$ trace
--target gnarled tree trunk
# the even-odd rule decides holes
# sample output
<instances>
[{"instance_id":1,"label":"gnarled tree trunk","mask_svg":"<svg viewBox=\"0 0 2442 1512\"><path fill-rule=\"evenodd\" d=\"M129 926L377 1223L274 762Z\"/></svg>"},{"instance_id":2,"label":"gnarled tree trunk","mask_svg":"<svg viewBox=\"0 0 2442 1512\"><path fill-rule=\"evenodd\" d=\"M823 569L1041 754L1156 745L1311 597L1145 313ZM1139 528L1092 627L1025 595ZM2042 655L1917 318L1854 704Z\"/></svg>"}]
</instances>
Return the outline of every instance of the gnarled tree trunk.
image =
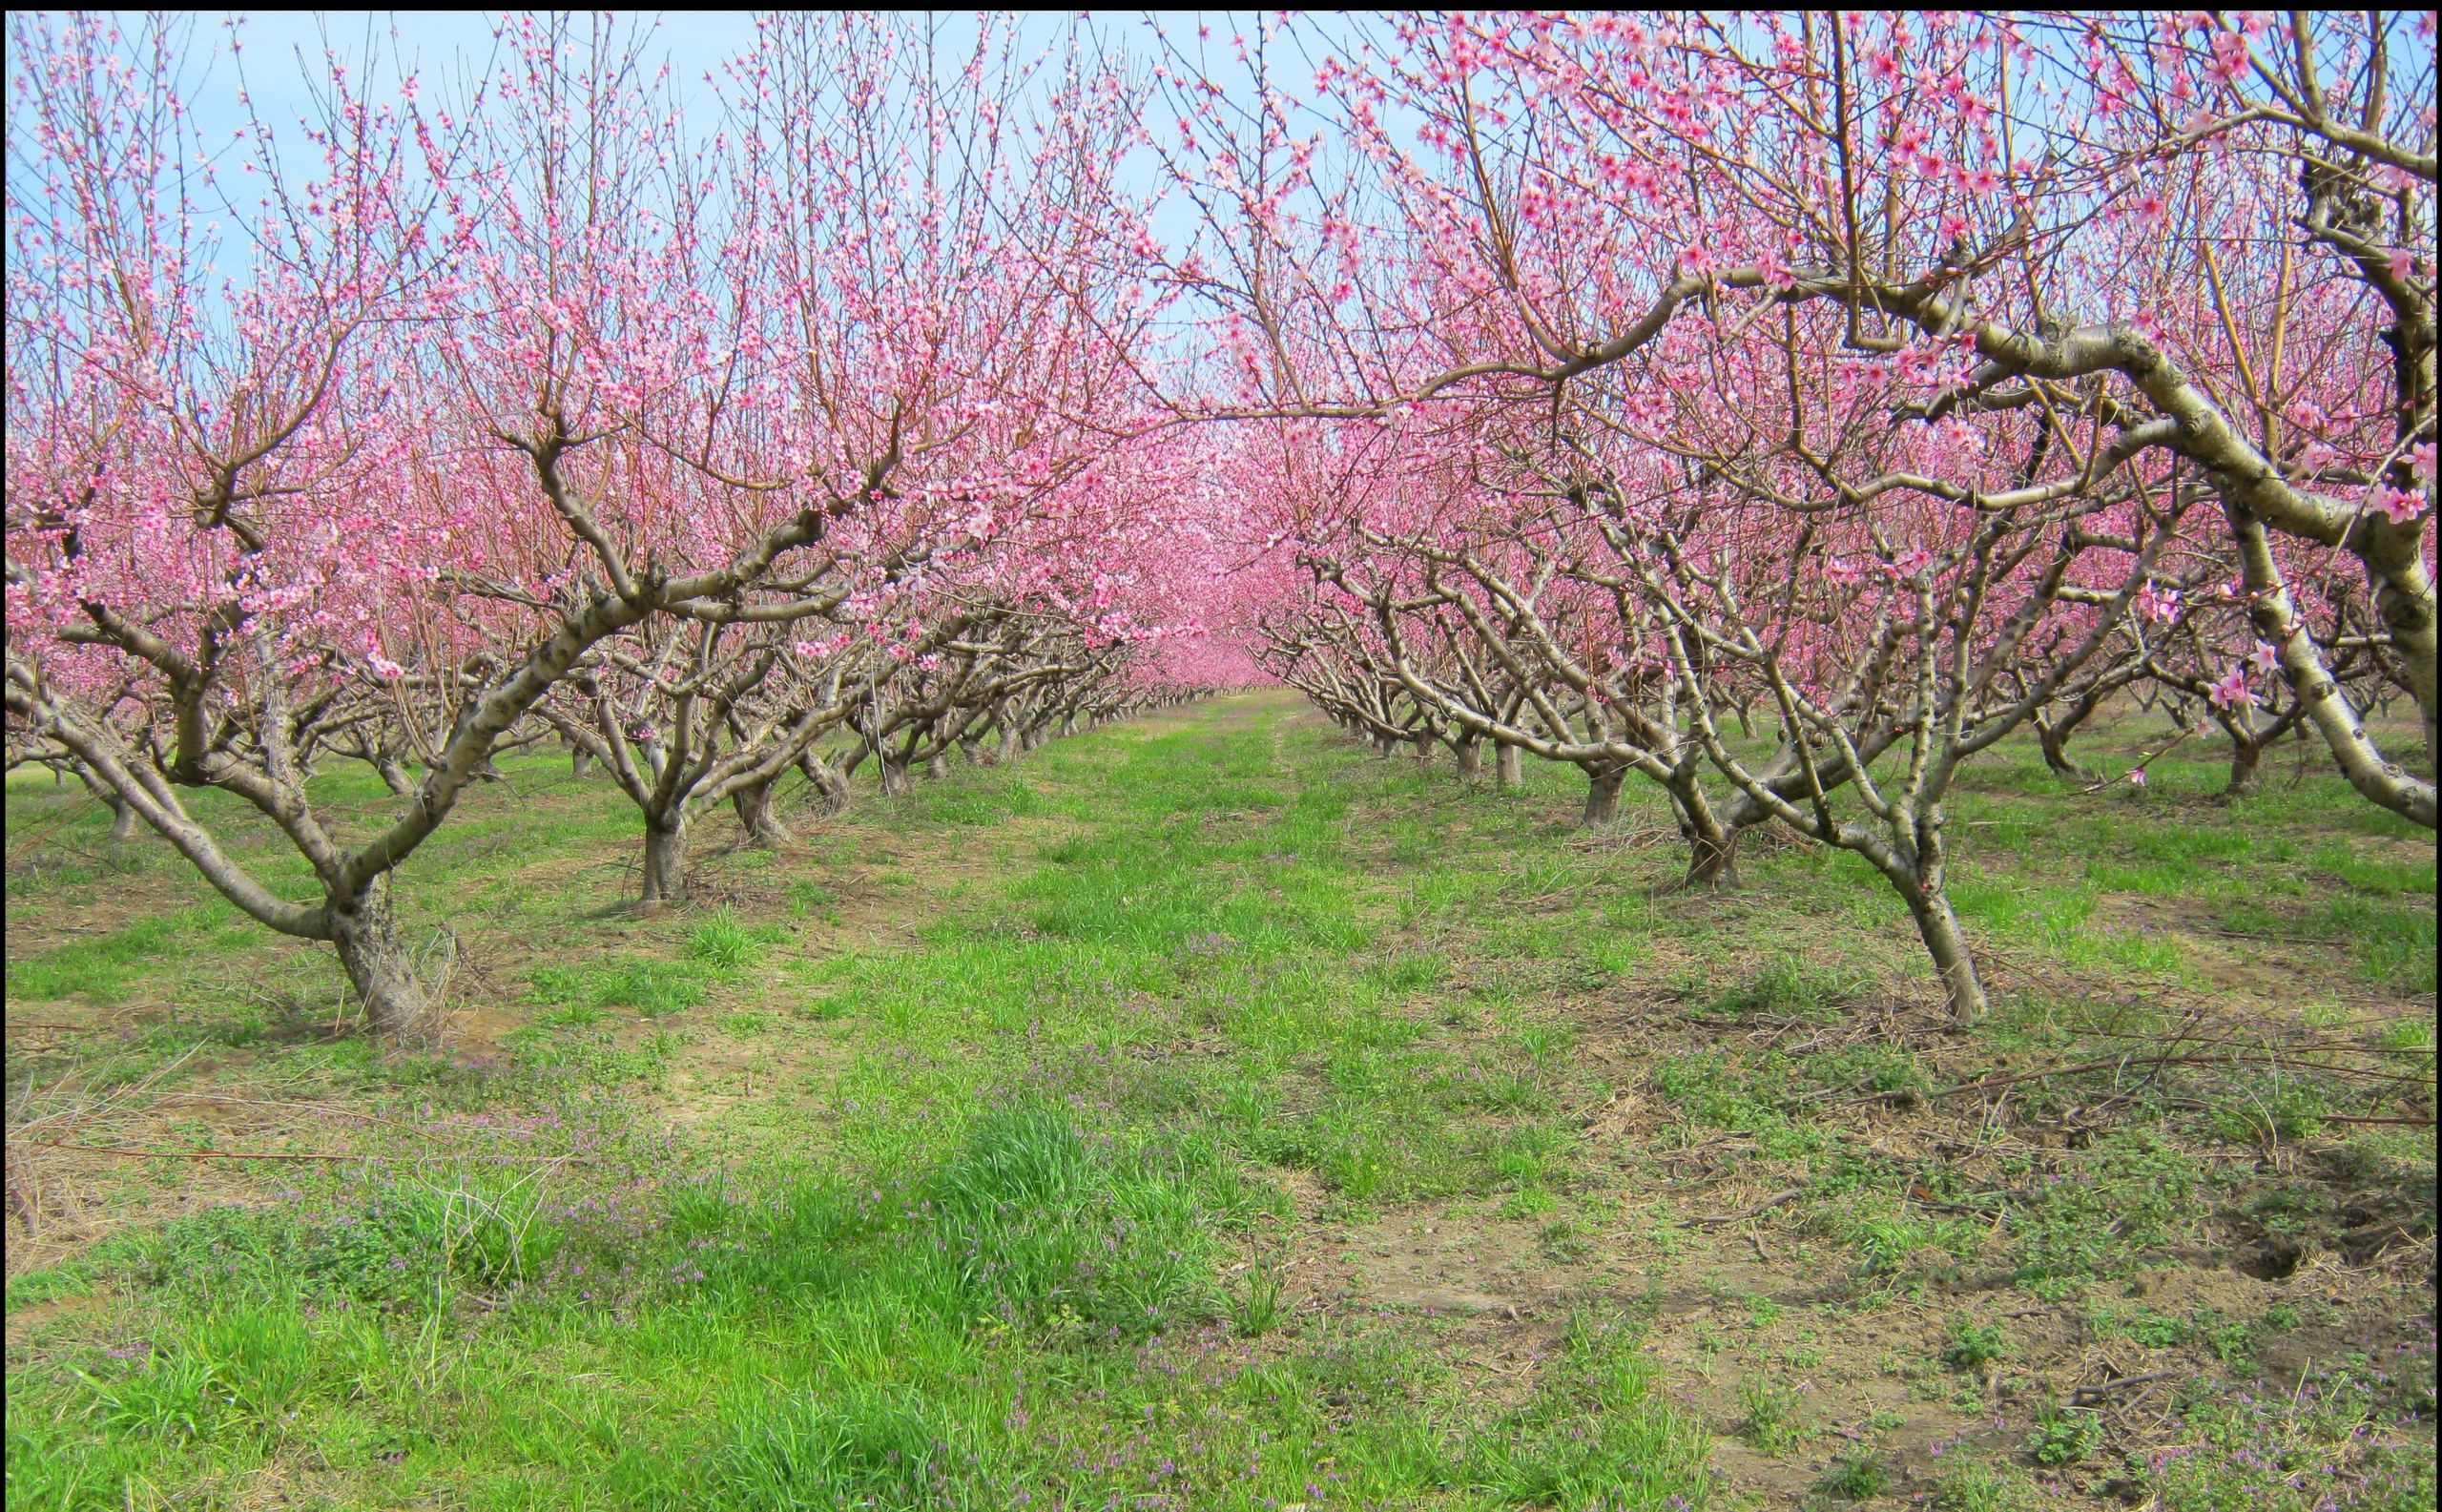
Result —
<instances>
[{"instance_id":1,"label":"gnarled tree trunk","mask_svg":"<svg viewBox=\"0 0 2442 1512\"><path fill-rule=\"evenodd\" d=\"M427 1027L433 1005L428 985L418 977L413 959L400 938L386 875L369 883L356 898L330 905L335 945L343 969L364 1008L372 1030L386 1037L405 1035Z\"/></svg>"},{"instance_id":2,"label":"gnarled tree trunk","mask_svg":"<svg viewBox=\"0 0 2442 1512\"><path fill-rule=\"evenodd\" d=\"M1453 745L1455 766L1458 777L1463 781L1470 781L1480 777L1482 772L1480 736L1466 735L1456 740Z\"/></svg>"},{"instance_id":3,"label":"gnarled tree trunk","mask_svg":"<svg viewBox=\"0 0 2442 1512\"><path fill-rule=\"evenodd\" d=\"M809 749L799 759L799 768L816 793L817 813L835 815L845 811L849 802L850 787L845 778L821 756Z\"/></svg>"},{"instance_id":4,"label":"gnarled tree trunk","mask_svg":"<svg viewBox=\"0 0 2442 1512\"><path fill-rule=\"evenodd\" d=\"M750 844L758 847L773 847L787 841L791 837L787 827L777 818L772 801L773 781L767 780L737 789L733 793L733 803Z\"/></svg>"},{"instance_id":5,"label":"gnarled tree trunk","mask_svg":"<svg viewBox=\"0 0 2442 1512\"><path fill-rule=\"evenodd\" d=\"M1521 749L1513 744L1498 743L1495 761L1496 784L1499 788L1514 790L1522 786L1522 761Z\"/></svg>"}]
</instances>

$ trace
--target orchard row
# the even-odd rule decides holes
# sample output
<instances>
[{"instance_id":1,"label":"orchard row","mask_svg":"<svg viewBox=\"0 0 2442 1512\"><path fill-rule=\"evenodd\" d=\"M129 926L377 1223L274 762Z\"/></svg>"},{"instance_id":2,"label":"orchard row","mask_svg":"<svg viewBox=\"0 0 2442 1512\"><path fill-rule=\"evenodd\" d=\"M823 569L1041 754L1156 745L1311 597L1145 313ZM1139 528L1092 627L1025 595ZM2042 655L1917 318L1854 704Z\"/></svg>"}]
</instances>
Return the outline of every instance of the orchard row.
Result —
<instances>
[{"instance_id":1,"label":"orchard row","mask_svg":"<svg viewBox=\"0 0 2442 1512\"><path fill-rule=\"evenodd\" d=\"M2427 15L2021 14L1409 15L1371 24L1270 20L1249 35L1121 41L1081 22L1043 49L1018 22L780 17L688 98L614 20L510 20L489 63L445 80L327 66L309 119L206 139L192 39L174 22L11 19L7 521L11 757L67 764L269 927L334 943L380 1024L418 1010L384 888L503 745L554 737L605 767L643 816L649 901L682 887L688 825L719 804L769 838L773 781L797 769L830 796L867 759L893 788L912 764L1273 673L1376 742L1448 743L1463 770L1533 756L1582 768L1599 822L1630 779L1666 790L1698 886L1730 880L1743 833L1771 825L1858 855L1903 897L1962 1020L1985 996L1947 895L1944 800L1964 762L2023 732L2079 781L2074 732L2117 695L2151 702L2231 746L2235 790L2286 734L2318 741L2365 799L2432 828L2436 738L2433 21ZM197 786L239 794L313 864L316 897L276 896L178 798ZM338 835L305 781L331 756L371 761L404 800L373 835Z\"/></svg>"}]
</instances>

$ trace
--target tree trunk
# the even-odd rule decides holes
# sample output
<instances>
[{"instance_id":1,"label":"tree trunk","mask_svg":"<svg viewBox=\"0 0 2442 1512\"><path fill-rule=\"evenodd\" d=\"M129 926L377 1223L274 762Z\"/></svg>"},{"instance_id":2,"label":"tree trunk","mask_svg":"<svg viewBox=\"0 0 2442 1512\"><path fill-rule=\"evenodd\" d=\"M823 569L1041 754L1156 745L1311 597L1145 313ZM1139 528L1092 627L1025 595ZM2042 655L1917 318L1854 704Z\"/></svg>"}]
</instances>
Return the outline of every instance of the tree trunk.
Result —
<instances>
[{"instance_id":1,"label":"tree trunk","mask_svg":"<svg viewBox=\"0 0 2442 1512\"><path fill-rule=\"evenodd\" d=\"M1980 1023L1989 1005L1967 942L1944 893L1936 892L1930 895L1903 886L1913 920L1944 984L1954 1025L1963 1027Z\"/></svg>"},{"instance_id":2,"label":"tree trunk","mask_svg":"<svg viewBox=\"0 0 2442 1512\"><path fill-rule=\"evenodd\" d=\"M1609 770L1589 775L1589 789L1581 819L1582 826L1608 826L1616 823L1619 813L1619 796L1625 776L1625 770Z\"/></svg>"},{"instance_id":3,"label":"tree trunk","mask_svg":"<svg viewBox=\"0 0 2442 1512\"><path fill-rule=\"evenodd\" d=\"M1457 775L1461 781L1469 781L1479 778L1482 772L1480 737L1468 735L1455 741L1453 748Z\"/></svg>"},{"instance_id":4,"label":"tree trunk","mask_svg":"<svg viewBox=\"0 0 2442 1512\"><path fill-rule=\"evenodd\" d=\"M1078 718L1075 714L1070 714L1063 721L1061 733L1064 736L1075 736L1079 732Z\"/></svg>"},{"instance_id":5,"label":"tree trunk","mask_svg":"<svg viewBox=\"0 0 2442 1512\"><path fill-rule=\"evenodd\" d=\"M1388 759L1395 749L1396 741L1389 735L1376 733L1373 737L1374 756L1381 759Z\"/></svg>"},{"instance_id":6,"label":"tree trunk","mask_svg":"<svg viewBox=\"0 0 2442 1512\"><path fill-rule=\"evenodd\" d=\"M374 756L372 764L391 793L396 796L406 796L414 792L414 785L397 760L386 754Z\"/></svg>"},{"instance_id":7,"label":"tree trunk","mask_svg":"<svg viewBox=\"0 0 2442 1512\"><path fill-rule=\"evenodd\" d=\"M667 822L667 827L649 818L644 855L641 901L649 905L677 902L684 900L684 876L688 838L684 818Z\"/></svg>"},{"instance_id":8,"label":"tree trunk","mask_svg":"<svg viewBox=\"0 0 2442 1512\"><path fill-rule=\"evenodd\" d=\"M850 790L847 781L825 760L809 749L799 759L798 767L817 795L817 811L826 815L835 815L845 811L848 806Z\"/></svg>"},{"instance_id":9,"label":"tree trunk","mask_svg":"<svg viewBox=\"0 0 2442 1512\"><path fill-rule=\"evenodd\" d=\"M571 747L571 777L582 778L588 775L592 759L590 753L582 746Z\"/></svg>"},{"instance_id":10,"label":"tree trunk","mask_svg":"<svg viewBox=\"0 0 2442 1512\"><path fill-rule=\"evenodd\" d=\"M925 761L923 768L923 776L929 781L940 781L947 777L946 752L936 754Z\"/></svg>"},{"instance_id":11,"label":"tree trunk","mask_svg":"<svg viewBox=\"0 0 2442 1512\"><path fill-rule=\"evenodd\" d=\"M960 739L958 746L962 763L970 768L982 765L982 759L979 738L968 737Z\"/></svg>"},{"instance_id":12,"label":"tree trunk","mask_svg":"<svg viewBox=\"0 0 2442 1512\"><path fill-rule=\"evenodd\" d=\"M1030 727L1022 734L1020 741L1021 750L1029 753L1039 748L1043 740L1043 735L1040 727Z\"/></svg>"},{"instance_id":13,"label":"tree trunk","mask_svg":"<svg viewBox=\"0 0 2442 1512\"><path fill-rule=\"evenodd\" d=\"M1004 725L1000 731L996 754L996 763L1004 764L1014 759L1018 747L1018 733L1013 727Z\"/></svg>"},{"instance_id":14,"label":"tree trunk","mask_svg":"<svg viewBox=\"0 0 2442 1512\"><path fill-rule=\"evenodd\" d=\"M75 770L82 784L93 797L111 809L114 819L108 839L114 842L123 842L133 838L136 812L114 791L80 763ZM64 774L55 764L52 769L56 785L64 782Z\"/></svg>"},{"instance_id":15,"label":"tree trunk","mask_svg":"<svg viewBox=\"0 0 2442 1512\"><path fill-rule=\"evenodd\" d=\"M1520 747L1500 742L1496 748L1496 785L1502 789L1519 789L1522 784L1522 761Z\"/></svg>"},{"instance_id":16,"label":"tree trunk","mask_svg":"<svg viewBox=\"0 0 2442 1512\"><path fill-rule=\"evenodd\" d=\"M2097 777L2067 755L2066 746L2071 735L2095 711L2097 700L2087 695L2071 704L2058 719L2048 719L2039 714L2034 719L2040 751L2047 765L2054 772L2080 783L2093 783Z\"/></svg>"},{"instance_id":17,"label":"tree trunk","mask_svg":"<svg viewBox=\"0 0 2442 1512\"><path fill-rule=\"evenodd\" d=\"M734 806L752 846L772 847L791 839L790 832L776 815L772 800L773 783L765 781L736 790L733 796Z\"/></svg>"},{"instance_id":18,"label":"tree trunk","mask_svg":"<svg viewBox=\"0 0 2442 1512\"><path fill-rule=\"evenodd\" d=\"M375 880L352 903L333 905L333 915L337 927L334 942L341 965L366 1012L371 1028L379 1035L395 1038L427 1028L434 1005L426 984L417 978L412 958L400 941L386 876Z\"/></svg>"},{"instance_id":19,"label":"tree trunk","mask_svg":"<svg viewBox=\"0 0 2442 1512\"><path fill-rule=\"evenodd\" d=\"M1432 763L1436 741L1428 735L1420 735L1413 740L1415 756L1420 768L1429 767Z\"/></svg>"},{"instance_id":20,"label":"tree trunk","mask_svg":"<svg viewBox=\"0 0 2442 1512\"><path fill-rule=\"evenodd\" d=\"M907 790L908 782L905 767L900 760L887 755L878 756L881 795L885 797L903 797Z\"/></svg>"}]
</instances>

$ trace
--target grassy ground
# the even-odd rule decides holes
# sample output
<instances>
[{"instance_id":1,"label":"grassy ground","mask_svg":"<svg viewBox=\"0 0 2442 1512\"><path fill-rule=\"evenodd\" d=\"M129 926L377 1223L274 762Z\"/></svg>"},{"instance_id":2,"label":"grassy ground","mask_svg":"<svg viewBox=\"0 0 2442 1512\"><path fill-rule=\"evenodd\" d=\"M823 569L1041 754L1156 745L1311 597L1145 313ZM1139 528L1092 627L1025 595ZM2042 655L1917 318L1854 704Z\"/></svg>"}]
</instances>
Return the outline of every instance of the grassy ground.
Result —
<instances>
[{"instance_id":1,"label":"grassy ground","mask_svg":"<svg viewBox=\"0 0 2442 1512\"><path fill-rule=\"evenodd\" d=\"M2433 843L2284 758L2259 799L2214 806L2215 768L2162 759L2147 792L2073 793L2025 752L2002 756L1957 805L1958 897L2001 1004L1988 1029L1948 1033L1897 901L1849 858L1759 844L1728 898L1661 891L1680 860L1652 806L1599 838L1566 828L1583 787L1555 772L1508 796L1363 754L1286 696L1255 694L1095 734L822 821L777 854L698 843L697 908L652 919L630 912L637 822L606 786L523 761L409 863L399 889L460 1009L442 1046L388 1055L346 1029L334 963L237 919L153 840L116 847L79 793L9 784L9 1506L838 1507L1893 1506L2429 1507L2433 1502ZM379 783L338 772L326 797L379 812Z\"/></svg>"}]
</instances>

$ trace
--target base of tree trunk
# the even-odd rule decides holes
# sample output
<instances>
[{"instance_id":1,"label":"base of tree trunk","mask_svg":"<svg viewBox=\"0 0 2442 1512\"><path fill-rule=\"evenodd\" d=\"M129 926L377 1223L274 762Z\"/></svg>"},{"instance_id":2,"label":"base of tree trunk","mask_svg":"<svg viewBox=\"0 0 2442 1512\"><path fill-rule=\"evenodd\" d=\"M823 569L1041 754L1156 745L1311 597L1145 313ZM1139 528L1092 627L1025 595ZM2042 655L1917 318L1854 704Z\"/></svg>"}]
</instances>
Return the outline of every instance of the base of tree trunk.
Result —
<instances>
[{"instance_id":1,"label":"base of tree trunk","mask_svg":"<svg viewBox=\"0 0 2442 1512\"><path fill-rule=\"evenodd\" d=\"M650 907L682 901L685 894L684 877L688 838L684 826L665 829L649 825L646 833L640 902Z\"/></svg>"},{"instance_id":2,"label":"base of tree trunk","mask_svg":"<svg viewBox=\"0 0 2442 1512\"><path fill-rule=\"evenodd\" d=\"M1937 894L1930 898L1920 897L1910 901L1911 914L1942 983L1955 1026L1965 1027L1980 1023L1990 1006L1967 942L1945 897Z\"/></svg>"},{"instance_id":3,"label":"base of tree trunk","mask_svg":"<svg viewBox=\"0 0 2442 1512\"><path fill-rule=\"evenodd\" d=\"M1589 790L1580 820L1582 827L1609 826L1616 823L1619 816L1619 798L1624 774L1613 772L1593 776L1589 780Z\"/></svg>"},{"instance_id":4,"label":"base of tree trunk","mask_svg":"<svg viewBox=\"0 0 2442 1512\"><path fill-rule=\"evenodd\" d=\"M792 838L788 829L777 818L773 806L771 786L767 784L739 790L733 797L734 806L751 845L759 848L770 848L784 843Z\"/></svg>"},{"instance_id":5,"label":"base of tree trunk","mask_svg":"<svg viewBox=\"0 0 2442 1512\"><path fill-rule=\"evenodd\" d=\"M1715 892L1732 890L1738 886L1736 868L1737 835L1717 839L1698 835L1690 837L1691 851L1688 865L1681 885L1686 891Z\"/></svg>"},{"instance_id":6,"label":"base of tree trunk","mask_svg":"<svg viewBox=\"0 0 2442 1512\"><path fill-rule=\"evenodd\" d=\"M339 923L334 942L343 969L365 1012L372 1032L392 1040L431 1032L438 1008L428 984L420 979L413 957L401 942L386 880L377 880L343 912L334 909Z\"/></svg>"},{"instance_id":7,"label":"base of tree trunk","mask_svg":"<svg viewBox=\"0 0 2442 1512\"><path fill-rule=\"evenodd\" d=\"M406 796L414 792L414 785L399 763L393 758L385 756L376 757L373 763L378 774L394 796Z\"/></svg>"}]
</instances>

